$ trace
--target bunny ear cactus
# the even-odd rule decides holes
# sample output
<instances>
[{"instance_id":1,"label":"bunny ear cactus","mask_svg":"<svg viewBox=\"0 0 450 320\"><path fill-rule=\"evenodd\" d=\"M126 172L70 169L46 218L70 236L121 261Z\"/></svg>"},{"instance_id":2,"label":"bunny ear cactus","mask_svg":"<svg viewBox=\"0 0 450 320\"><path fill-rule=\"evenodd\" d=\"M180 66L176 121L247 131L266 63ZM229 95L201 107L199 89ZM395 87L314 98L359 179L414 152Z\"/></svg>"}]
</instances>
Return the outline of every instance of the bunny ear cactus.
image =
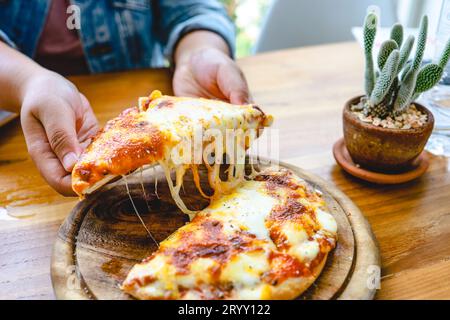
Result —
<instances>
[{"instance_id":1,"label":"bunny ear cactus","mask_svg":"<svg viewBox=\"0 0 450 320\"><path fill-rule=\"evenodd\" d=\"M405 76L399 88L396 99L395 99L393 107L393 112L396 116L400 114L405 111L408 106L410 105L412 96L413 96L417 77L417 73L414 70L412 65L411 68Z\"/></svg>"},{"instance_id":2,"label":"bunny ear cactus","mask_svg":"<svg viewBox=\"0 0 450 320\"><path fill-rule=\"evenodd\" d=\"M449 60L450 52L450 38L447 42L443 52L439 61L439 65L442 69L446 69L445 68Z\"/></svg>"},{"instance_id":3,"label":"bunny ear cactus","mask_svg":"<svg viewBox=\"0 0 450 320\"><path fill-rule=\"evenodd\" d=\"M410 35L408 37L403 45L400 50L400 55L399 70L400 70L404 67L407 62L408 58L410 54L415 40L414 36Z\"/></svg>"},{"instance_id":4,"label":"bunny ear cactus","mask_svg":"<svg viewBox=\"0 0 450 320\"><path fill-rule=\"evenodd\" d=\"M441 78L450 56L450 40L448 41L438 62L421 66L426 44L428 25L428 16L423 16L420 24L416 50L413 57L409 60L415 40L414 36L409 36L403 42L403 28L401 24L394 24L391 29L390 38L382 43L377 58L377 68L375 68L372 56L372 52L377 26L377 16L373 13L369 13L366 17L363 28L365 61L365 84L366 98L361 100L364 115L371 115L382 119L388 116L396 116L406 111L414 99L424 92L432 88Z\"/></svg>"},{"instance_id":5,"label":"bunny ear cactus","mask_svg":"<svg viewBox=\"0 0 450 320\"><path fill-rule=\"evenodd\" d=\"M384 102L389 96L392 92L393 83L397 77L397 72L399 61L399 51L395 48L390 54L383 66L383 67L379 76L377 79L376 83L368 102L368 107L365 111L365 114L372 114L378 117L386 116L389 112L388 108Z\"/></svg>"},{"instance_id":6,"label":"bunny ear cactus","mask_svg":"<svg viewBox=\"0 0 450 320\"><path fill-rule=\"evenodd\" d=\"M391 29L390 38L391 39L394 41L395 41L399 48L402 44L403 38L403 27L401 24L397 23L393 25Z\"/></svg>"},{"instance_id":7,"label":"bunny ear cactus","mask_svg":"<svg viewBox=\"0 0 450 320\"><path fill-rule=\"evenodd\" d=\"M398 47L397 43L393 40L386 40L386 41L382 43L378 56L378 66L380 70L383 69L385 63L393 50L398 49Z\"/></svg>"},{"instance_id":8,"label":"bunny ear cactus","mask_svg":"<svg viewBox=\"0 0 450 320\"><path fill-rule=\"evenodd\" d=\"M422 67L419 71L417 78L415 90L415 94L419 94L423 92L427 91L432 88L436 84L437 84L443 75L444 69L448 62L450 54L450 39L446 45L444 50L439 60L438 64L431 63Z\"/></svg>"},{"instance_id":9,"label":"bunny ear cactus","mask_svg":"<svg viewBox=\"0 0 450 320\"><path fill-rule=\"evenodd\" d=\"M422 17L419 29L419 32L417 46L415 55L412 66L413 70L417 71L419 68L422 62L423 56L425 49L427 36L428 24L428 18L426 15Z\"/></svg>"},{"instance_id":10,"label":"bunny ear cactus","mask_svg":"<svg viewBox=\"0 0 450 320\"><path fill-rule=\"evenodd\" d=\"M369 13L366 17L364 24L363 31L364 41L365 63L366 63L365 68L365 87L366 95L369 96L372 92L375 82L375 74L373 61L372 50L376 34L377 20L377 16L373 13Z\"/></svg>"},{"instance_id":11,"label":"bunny ear cactus","mask_svg":"<svg viewBox=\"0 0 450 320\"><path fill-rule=\"evenodd\" d=\"M395 49L389 56L378 78L368 102L373 106L380 104L383 100L388 92L393 82L397 75L397 70L399 62L399 51Z\"/></svg>"},{"instance_id":12,"label":"bunny ear cactus","mask_svg":"<svg viewBox=\"0 0 450 320\"><path fill-rule=\"evenodd\" d=\"M416 84L417 76L420 67L422 62L423 56L425 49L427 35L428 23L428 19L426 15L422 17L419 29L419 32L417 46L414 58L409 71L405 76L400 87L396 98L394 102L393 109L394 115L398 115L404 112L408 108L412 101Z\"/></svg>"},{"instance_id":13,"label":"bunny ear cactus","mask_svg":"<svg viewBox=\"0 0 450 320\"><path fill-rule=\"evenodd\" d=\"M441 79L443 72L443 68L436 64L428 64L421 68L418 74L415 88L414 93L421 93L426 91L430 89Z\"/></svg>"}]
</instances>

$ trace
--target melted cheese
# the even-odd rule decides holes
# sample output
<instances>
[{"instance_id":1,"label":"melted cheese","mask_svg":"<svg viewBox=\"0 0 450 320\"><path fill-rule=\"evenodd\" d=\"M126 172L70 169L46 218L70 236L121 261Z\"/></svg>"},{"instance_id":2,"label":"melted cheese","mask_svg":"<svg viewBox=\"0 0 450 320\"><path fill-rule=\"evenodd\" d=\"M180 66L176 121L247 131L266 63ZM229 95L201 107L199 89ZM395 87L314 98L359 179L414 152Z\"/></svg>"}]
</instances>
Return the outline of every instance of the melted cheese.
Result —
<instances>
[{"instance_id":1,"label":"melted cheese","mask_svg":"<svg viewBox=\"0 0 450 320\"><path fill-rule=\"evenodd\" d=\"M193 261L190 267L190 272L186 274L180 274L177 279L180 286L187 288L191 288L197 286L198 283L211 283L212 277L210 272L204 272L207 270L212 270L217 264L213 259L207 258L200 258L194 261Z\"/></svg>"},{"instance_id":2,"label":"melted cheese","mask_svg":"<svg viewBox=\"0 0 450 320\"><path fill-rule=\"evenodd\" d=\"M335 219L328 213L320 209L317 209L316 213L316 217L320 224L323 229L324 230L334 234L337 232L337 224Z\"/></svg>"},{"instance_id":3,"label":"melted cheese","mask_svg":"<svg viewBox=\"0 0 450 320\"><path fill-rule=\"evenodd\" d=\"M74 168L72 175L73 189L80 195L91 193L118 175L126 175L144 165L153 165L158 163L163 167L170 191L178 207L192 218L195 213L186 207L179 194L183 181L183 177L187 169L192 169L198 190L203 196L207 197L202 190L198 178L197 167L211 152L215 153L216 162L211 166L207 163L209 182L215 197L230 192L245 180L244 161L246 150L262 128L271 124L272 117L263 113L260 109L252 105L235 105L215 100L163 96L160 91L155 91L147 98L139 98L139 110L133 109L126 110L118 117L108 122L105 128L93 141ZM235 154L242 163L231 165L227 181L222 181L219 175L220 161L225 154ZM232 137L233 144L226 139L230 136L227 130L237 131ZM175 185L170 177L171 170L177 172ZM203 150L204 154L197 155L197 150ZM231 150L231 146L237 148Z\"/></svg>"},{"instance_id":4,"label":"melted cheese","mask_svg":"<svg viewBox=\"0 0 450 320\"><path fill-rule=\"evenodd\" d=\"M271 298L270 292L271 290L269 285L263 284L261 284L254 287L246 288L242 288L238 293L236 296L236 299L243 300L267 300Z\"/></svg>"},{"instance_id":5,"label":"melted cheese","mask_svg":"<svg viewBox=\"0 0 450 320\"><path fill-rule=\"evenodd\" d=\"M300 261L305 262L309 262L315 258L318 254L320 252L320 248L318 242L313 240L314 241L306 241L300 242L300 244L299 245L294 247L291 251Z\"/></svg>"},{"instance_id":6,"label":"melted cheese","mask_svg":"<svg viewBox=\"0 0 450 320\"><path fill-rule=\"evenodd\" d=\"M304 229L303 230L302 226L295 223L289 222L288 222L284 224L282 229L283 233L286 237L288 242L291 243L300 243L305 241L308 239L308 235Z\"/></svg>"},{"instance_id":7,"label":"melted cheese","mask_svg":"<svg viewBox=\"0 0 450 320\"><path fill-rule=\"evenodd\" d=\"M267 196L262 189L260 183L253 181L246 181L243 185L232 193L227 195L225 195L213 202L204 212L218 213L219 219L226 221L231 219L244 230L256 235L259 239L270 240L270 237L267 229L265 225L265 218L269 215L272 208L278 201L272 197L267 197Z\"/></svg>"},{"instance_id":8,"label":"melted cheese","mask_svg":"<svg viewBox=\"0 0 450 320\"><path fill-rule=\"evenodd\" d=\"M252 288L261 284L260 278L262 274L270 269L270 266L268 261L267 252L260 250L262 251L243 253L237 256L232 257L223 269L220 276L220 280L224 282L232 282L235 288L239 289L244 288Z\"/></svg>"},{"instance_id":9,"label":"melted cheese","mask_svg":"<svg viewBox=\"0 0 450 320\"><path fill-rule=\"evenodd\" d=\"M160 248L150 261L134 266L121 288L138 298L145 299L162 298L181 299L266 299L277 298L276 292L286 292L284 286L304 281L311 281L311 274L317 272L316 267L322 265L328 251L332 249L337 238L334 218L326 212L319 194L305 192L307 184L287 171L273 171L269 169L260 175L268 180L258 180L259 174L254 181L246 181L230 194L217 198L213 198L210 205L196 215L192 222L182 227L162 243ZM145 279L145 275L151 275L151 282L138 284L140 279ZM152 292L147 290L147 286L155 286ZM294 291L293 295L302 293Z\"/></svg>"}]
</instances>

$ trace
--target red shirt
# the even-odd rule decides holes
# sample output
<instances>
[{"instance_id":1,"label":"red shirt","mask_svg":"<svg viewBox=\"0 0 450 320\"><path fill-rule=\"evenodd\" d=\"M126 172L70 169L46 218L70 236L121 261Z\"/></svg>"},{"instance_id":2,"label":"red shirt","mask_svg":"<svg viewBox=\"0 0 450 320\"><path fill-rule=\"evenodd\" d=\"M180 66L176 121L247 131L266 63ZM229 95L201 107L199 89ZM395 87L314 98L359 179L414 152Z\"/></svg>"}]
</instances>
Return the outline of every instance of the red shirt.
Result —
<instances>
[{"instance_id":1,"label":"red shirt","mask_svg":"<svg viewBox=\"0 0 450 320\"><path fill-rule=\"evenodd\" d=\"M66 23L69 16L66 12L67 8L70 4L70 0L52 0L50 6L46 22L39 40L34 60L44 67L63 75L85 74L90 72L84 55L83 49L77 29L70 30Z\"/></svg>"}]
</instances>

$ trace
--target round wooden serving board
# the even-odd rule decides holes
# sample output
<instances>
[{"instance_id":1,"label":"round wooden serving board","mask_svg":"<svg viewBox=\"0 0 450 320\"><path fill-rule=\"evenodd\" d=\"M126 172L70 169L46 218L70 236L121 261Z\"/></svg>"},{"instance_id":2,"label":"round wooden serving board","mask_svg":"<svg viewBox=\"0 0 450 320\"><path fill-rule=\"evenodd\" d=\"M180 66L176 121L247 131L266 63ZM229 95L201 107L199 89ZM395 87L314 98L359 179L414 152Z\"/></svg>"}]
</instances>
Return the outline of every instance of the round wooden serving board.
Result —
<instances>
[{"instance_id":1,"label":"round wooden serving board","mask_svg":"<svg viewBox=\"0 0 450 320\"><path fill-rule=\"evenodd\" d=\"M151 254L156 248L140 222L133 208L123 179L105 187L99 192L93 194L82 201L74 208L61 227L54 246L51 265L51 274L54 291L57 299L132 299L120 290L119 286L133 265ZM353 202L335 187L319 178L291 165L280 163L280 166L288 168L323 193L328 209L334 216L338 224L338 240L336 249L331 252L320 276L312 286L297 299L372 299L376 292L371 279L380 267L379 252L375 238L367 221ZM159 243L189 220L175 205L160 171L146 170L143 175L145 190L144 196L140 172L127 177L130 193L139 212L148 228ZM207 205L207 201L199 196L192 182L192 177L187 174L181 195L189 208L201 209ZM158 176L157 196L154 187L154 176ZM260 163L259 168L267 165Z\"/></svg>"}]
</instances>

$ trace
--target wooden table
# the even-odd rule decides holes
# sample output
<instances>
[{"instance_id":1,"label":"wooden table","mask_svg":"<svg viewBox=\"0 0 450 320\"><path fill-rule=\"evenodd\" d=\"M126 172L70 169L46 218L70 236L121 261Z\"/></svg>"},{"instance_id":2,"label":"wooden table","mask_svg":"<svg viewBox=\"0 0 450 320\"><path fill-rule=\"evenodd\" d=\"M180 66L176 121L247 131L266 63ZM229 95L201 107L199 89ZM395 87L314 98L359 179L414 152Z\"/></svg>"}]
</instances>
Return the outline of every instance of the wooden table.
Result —
<instances>
[{"instance_id":1,"label":"wooden table","mask_svg":"<svg viewBox=\"0 0 450 320\"><path fill-rule=\"evenodd\" d=\"M370 222L379 242L383 264L381 289L378 294L379 299L414 299L425 298L450 299L450 174L448 159L432 156L430 169L421 179L399 186L377 186L362 182L345 174L335 163L331 151L333 143L342 136L341 111L345 100L363 92L363 57L361 49L354 43L343 43L269 53L242 59L239 63L247 77L255 100L276 118L275 126L280 128L280 155L282 160L303 167L334 183L358 205ZM0 299L54 299L49 272L51 250L58 228L77 200L60 196L49 187L39 175L27 153L19 121L15 121L0 129ZM92 76L76 77L71 79L89 99L101 123L115 116L124 108L135 104L138 97L157 89L170 93L170 80L167 70L148 70ZM19 217L13 220L10 215Z\"/></svg>"}]
</instances>

